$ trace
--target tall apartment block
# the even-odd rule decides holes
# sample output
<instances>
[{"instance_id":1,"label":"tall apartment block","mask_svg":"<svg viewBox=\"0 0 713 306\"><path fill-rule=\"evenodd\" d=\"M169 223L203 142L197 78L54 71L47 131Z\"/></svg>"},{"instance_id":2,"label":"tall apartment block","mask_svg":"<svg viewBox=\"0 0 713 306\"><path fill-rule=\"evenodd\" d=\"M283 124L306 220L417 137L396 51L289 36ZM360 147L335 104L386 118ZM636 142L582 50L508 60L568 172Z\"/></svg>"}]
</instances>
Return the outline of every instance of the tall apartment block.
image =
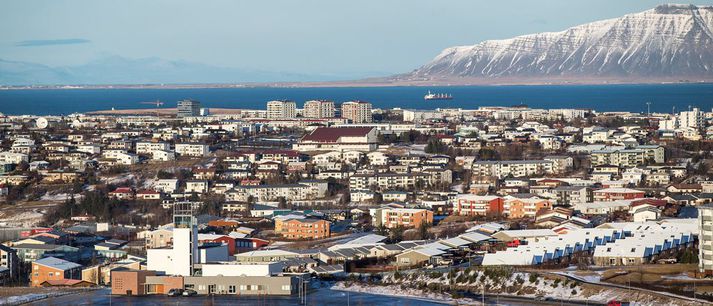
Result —
<instances>
[{"instance_id":1,"label":"tall apartment block","mask_svg":"<svg viewBox=\"0 0 713 306\"><path fill-rule=\"evenodd\" d=\"M269 119L288 118L292 118L296 117L296 104L294 101L282 100L271 101L267 102L267 118Z\"/></svg>"},{"instance_id":2,"label":"tall apartment block","mask_svg":"<svg viewBox=\"0 0 713 306\"><path fill-rule=\"evenodd\" d=\"M199 116L201 108L201 103L198 101L186 99L188 100L184 100L178 101L177 106L177 117L182 117Z\"/></svg>"},{"instance_id":3,"label":"tall apartment block","mask_svg":"<svg viewBox=\"0 0 713 306\"><path fill-rule=\"evenodd\" d=\"M341 117L348 119L353 123L368 123L372 122L372 104L368 102L360 101L351 101L345 102L341 105Z\"/></svg>"},{"instance_id":4,"label":"tall apartment block","mask_svg":"<svg viewBox=\"0 0 713 306\"><path fill-rule=\"evenodd\" d=\"M333 101L319 100L312 100L305 102L303 109L303 116L309 118L333 118L335 115L335 105Z\"/></svg>"}]
</instances>

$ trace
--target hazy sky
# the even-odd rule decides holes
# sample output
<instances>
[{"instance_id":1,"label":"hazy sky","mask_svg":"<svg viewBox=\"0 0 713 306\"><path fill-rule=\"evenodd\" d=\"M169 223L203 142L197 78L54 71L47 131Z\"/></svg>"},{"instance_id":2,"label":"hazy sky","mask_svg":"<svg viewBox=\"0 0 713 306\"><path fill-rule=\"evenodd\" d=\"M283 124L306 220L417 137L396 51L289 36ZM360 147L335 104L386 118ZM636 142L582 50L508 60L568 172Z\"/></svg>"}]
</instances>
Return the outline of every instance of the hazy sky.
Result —
<instances>
[{"instance_id":1,"label":"hazy sky","mask_svg":"<svg viewBox=\"0 0 713 306\"><path fill-rule=\"evenodd\" d=\"M177 1L123 0L119 1L3 0L0 6L0 59L33 62L53 66L75 65L114 55L131 58L157 57L170 60L184 60L220 66L312 74L361 75L406 72L426 62L448 46L474 44L483 40L504 38L541 31L557 31L579 24L645 10L665 2L644 0L582 0L464 1L382 0L341 1L333 0ZM713 4L713 1L698 1L697 4Z\"/></svg>"}]
</instances>

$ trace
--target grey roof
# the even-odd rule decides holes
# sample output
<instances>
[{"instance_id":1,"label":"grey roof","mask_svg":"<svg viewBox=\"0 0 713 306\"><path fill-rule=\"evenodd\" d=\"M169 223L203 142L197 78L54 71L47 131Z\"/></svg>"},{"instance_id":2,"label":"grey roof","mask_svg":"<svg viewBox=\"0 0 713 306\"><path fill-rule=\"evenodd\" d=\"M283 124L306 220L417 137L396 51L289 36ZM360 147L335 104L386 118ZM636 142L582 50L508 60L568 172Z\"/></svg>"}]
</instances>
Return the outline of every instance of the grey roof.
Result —
<instances>
[{"instance_id":1,"label":"grey roof","mask_svg":"<svg viewBox=\"0 0 713 306\"><path fill-rule=\"evenodd\" d=\"M83 267L80 265L72 262L57 258L53 257L47 257L35 261L34 263L62 270L64 271L76 268Z\"/></svg>"},{"instance_id":2,"label":"grey roof","mask_svg":"<svg viewBox=\"0 0 713 306\"><path fill-rule=\"evenodd\" d=\"M344 267L341 265L326 265L321 266L318 266L310 269L312 272L320 274L325 273L335 273L344 272Z\"/></svg>"},{"instance_id":3,"label":"grey roof","mask_svg":"<svg viewBox=\"0 0 713 306\"><path fill-rule=\"evenodd\" d=\"M64 245L46 244L30 244L25 243L21 244L15 245L12 247L15 249L29 249L48 250L54 250L62 247L66 247Z\"/></svg>"}]
</instances>

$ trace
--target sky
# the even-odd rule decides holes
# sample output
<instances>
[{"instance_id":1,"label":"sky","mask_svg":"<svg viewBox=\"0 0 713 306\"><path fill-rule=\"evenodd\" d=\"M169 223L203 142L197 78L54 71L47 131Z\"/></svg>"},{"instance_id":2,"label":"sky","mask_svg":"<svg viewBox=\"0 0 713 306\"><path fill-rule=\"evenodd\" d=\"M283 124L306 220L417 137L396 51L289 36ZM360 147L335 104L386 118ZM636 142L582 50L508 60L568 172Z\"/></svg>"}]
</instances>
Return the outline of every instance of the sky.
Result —
<instances>
[{"instance_id":1,"label":"sky","mask_svg":"<svg viewBox=\"0 0 713 306\"><path fill-rule=\"evenodd\" d=\"M143 0L101 1L61 0L3 0L0 4L0 59L36 63L56 67L79 65L107 57L117 56L135 59L153 57L169 60L181 60L216 66L267 71L357 77L407 72L429 61L445 48L457 45L471 45L484 40L508 38L513 36L546 31L559 31L571 26L646 10L666 2L643 0L510 0L488 1L466 0L365 0L357 1L323 0L190 1L174 0L155 1ZM712 5L713 0L693 3Z\"/></svg>"}]
</instances>

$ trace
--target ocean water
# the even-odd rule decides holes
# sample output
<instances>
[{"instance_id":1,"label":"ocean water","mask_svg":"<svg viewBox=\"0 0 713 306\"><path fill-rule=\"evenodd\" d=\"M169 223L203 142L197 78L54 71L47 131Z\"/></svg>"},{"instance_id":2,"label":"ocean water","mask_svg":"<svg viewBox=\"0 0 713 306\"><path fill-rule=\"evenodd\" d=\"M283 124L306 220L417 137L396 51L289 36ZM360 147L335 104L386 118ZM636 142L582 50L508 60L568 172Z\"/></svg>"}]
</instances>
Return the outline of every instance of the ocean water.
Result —
<instances>
[{"instance_id":1,"label":"ocean water","mask_svg":"<svg viewBox=\"0 0 713 306\"><path fill-rule=\"evenodd\" d=\"M647 112L646 102L651 102L651 112L668 112L684 110L690 106L709 111L713 108L713 84L644 84L638 85L554 85L520 86L460 86L438 87L339 87L317 88L210 88L188 89L70 89L36 90L0 90L0 112L7 114L59 115L115 108L120 109L154 108L150 105L139 102L160 100L165 102L164 107L175 107L175 101L188 98L199 100L206 107L264 109L267 101L278 99L295 100L300 108L303 102L312 99L329 99L338 103L351 100L360 100L372 102L376 108L387 108L430 109L452 107L472 109L482 106L507 106L525 104L534 108L587 108L599 111L620 111ZM455 98L451 100L424 101L423 97L429 90L435 93L449 93Z\"/></svg>"}]
</instances>

